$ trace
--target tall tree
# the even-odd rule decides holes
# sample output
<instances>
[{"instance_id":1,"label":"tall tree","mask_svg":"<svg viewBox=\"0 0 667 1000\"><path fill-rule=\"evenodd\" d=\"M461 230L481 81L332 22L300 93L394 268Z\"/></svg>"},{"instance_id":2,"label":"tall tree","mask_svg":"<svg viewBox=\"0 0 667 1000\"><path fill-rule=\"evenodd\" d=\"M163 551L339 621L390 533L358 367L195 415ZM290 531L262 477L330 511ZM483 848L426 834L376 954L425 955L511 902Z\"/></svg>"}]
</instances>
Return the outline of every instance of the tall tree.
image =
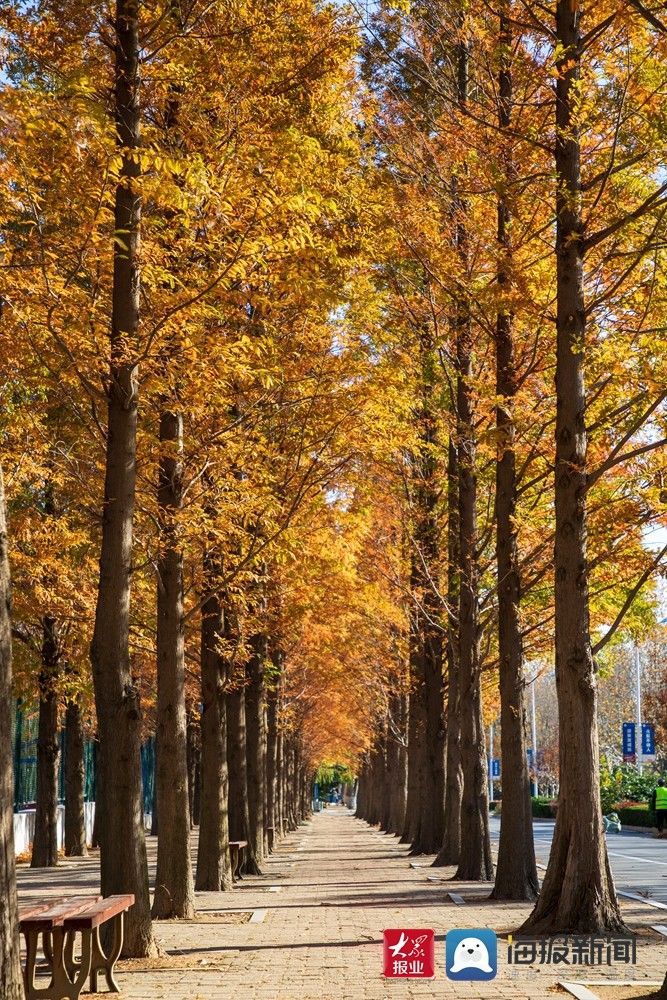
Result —
<instances>
[{"instance_id":1,"label":"tall tree","mask_svg":"<svg viewBox=\"0 0 667 1000\"><path fill-rule=\"evenodd\" d=\"M227 692L229 681L229 648L222 648L226 640L227 647L236 639L232 622L232 608L221 599L221 565L215 551L209 548L204 552L204 572L203 577L206 594L202 603L200 652L202 712L201 717L201 763L199 824L200 828L197 861L196 886L198 890L220 891L232 889L232 877L229 846L229 820L228 803L229 789L227 735Z\"/></svg>"},{"instance_id":2,"label":"tall tree","mask_svg":"<svg viewBox=\"0 0 667 1000\"><path fill-rule=\"evenodd\" d=\"M38 684L40 697L39 704L35 832L31 861L31 867L56 867L58 860L57 826L58 786L60 758L60 745L58 727L58 691L57 686L61 654L57 623L53 615L45 615L42 620L42 638L41 660Z\"/></svg>"},{"instance_id":3,"label":"tall tree","mask_svg":"<svg viewBox=\"0 0 667 1000\"><path fill-rule=\"evenodd\" d=\"M513 413L517 388L517 378L512 312L510 303L513 279L510 193L514 170L508 133L512 120L513 84L511 62L512 40L508 7L500 15L498 92L499 126L504 138L503 174L497 207L498 241L498 310L496 322L496 413L497 447L495 504L496 512L496 548L498 588L498 647L501 712L501 746L503 777L503 803L496 875L492 897L499 899L535 899L539 892L533 838L531 795L527 762L524 663L520 616L521 583L517 535L516 430Z\"/></svg>"},{"instance_id":4,"label":"tall tree","mask_svg":"<svg viewBox=\"0 0 667 1000\"><path fill-rule=\"evenodd\" d=\"M41 626L42 640L40 654L40 666L38 679L39 701L35 830L31 862L31 867L49 867L58 865L57 829L60 757L59 724L59 684L61 668L62 650L58 621L52 613L42 615ZM53 482L48 480L44 490L43 515L53 523L55 512Z\"/></svg>"},{"instance_id":5,"label":"tall tree","mask_svg":"<svg viewBox=\"0 0 667 1000\"><path fill-rule=\"evenodd\" d=\"M477 483L473 375L474 337L469 292L465 287L455 298L456 374L456 426L458 469L459 543L458 698L460 721L460 748L463 778L463 791L461 805L461 841L456 877L463 880L490 880L493 875L488 820L487 768L481 696L481 666L479 612L479 543L477 531ZM468 207L461 191L462 177L454 176L453 181L453 209L456 245L465 279L469 266ZM461 16L459 20L456 53L456 91L458 109L465 114L469 97L469 42L465 35L467 29Z\"/></svg>"},{"instance_id":6,"label":"tall tree","mask_svg":"<svg viewBox=\"0 0 667 1000\"><path fill-rule=\"evenodd\" d=\"M24 994L20 957L18 906L15 871L13 800L13 758L11 740L11 726L14 701L12 690L12 659L10 601L10 575L8 557L8 537L3 474L0 466L0 741L0 978L5 1000L23 1000Z\"/></svg>"},{"instance_id":7,"label":"tall tree","mask_svg":"<svg viewBox=\"0 0 667 1000\"><path fill-rule=\"evenodd\" d=\"M157 743L156 790L159 815L167 818L159 832L153 916L159 918L191 918L195 910L194 889L190 851L190 821L188 791L183 596L183 557L175 519L182 506L183 484L182 480L183 416L178 410L164 409L160 416L160 440L163 450L160 460L158 499L161 521L162 544L157 567Z\"/></svg>"},{"instance_id":8,"label":"tall tree","mask_svg":"<svg viewBox=\"0 0 667 1000\"><path fill-rule=\"evenodd\" d=\"M459 586L459 516L458 459L456 443L451 434L448 445L447 484L448 553L447 570L447 596L448 616L446 639L447 682L446 686L447 700L446 778L444 831L442 845L434 862L434 866L458 865L460 849L461 823L461 803L463 791L463 776L461 762L458 656Z\"/></svg>"},{"instance_id":9,"label":"tall tree","mask_svg":"<svg viewBox=\"0 0 667 1000\"><path fill-rule=\"evenodd\" d=\"M114 107L121 166L115 192L112 307L110 342L111 353L107 392L107 423L104 496L99 585L91 652L99 737L97 808L101 809L100 839L102 895L132 892L136 898L126 923L123 955L143 957L155 951L151 924L140 765L141 713L139 687L132 675L129 646L129 624L136 475L138 382L136 347L140 317L140 269L139 256L141 197L138 185L141 111L139 89L139 0L117 0L114 25L115 43Z\"/></svg>"},{"instance_id":10,"label":"tall tree","mask_svg":"<svg viewBox=\"0 0 667 1000\"><path fill-rule=\"evenodd\" d=\"M412 832L412 853L436 853L442 843L444 828L445 768L445 716L442 669L442 629L440 620L442 611L439 584L440 561L437 386L434 335L429 328L419 330L418 347L419 356L418 371L419 384L415 417L417 443L412 463L411 501L413 520L411 559L411 578L415 605L412 615L410 659L413 673L410 708L417 718L417 729L413 736L421 759L416 827Z\"/></svg>"},{"instance_id":11,"label":"tall tree","mask_svg":"<svg viewBox=\"0 0 667 1000\"><path fill-rule=\"evenodd\" d=\"M250 639L250 654L246 666L245 709L246 723L247 777L249 824L249 831L253 855L260 866L265 853L266 756L267 744L265 691L265 671L268 652L268 641L265 632L257 632Z\"/></svg>"},{"instance_id":12,"label":"tall tree","mask_svg":"<svg viewBox=\"0 0 667 1000\"><path fill-rule=\"evenodd\" d=\"M556 270L557 292L556 319L556 391L555 540L554 544L556 681L558 697L560 782L558 812L548 867L537 904L521 930L529 932L584 932L617 931L624 927L614 888L602 825L599 791L599 756L597 722L597 671L592 651L590 633L587 552L587 518L586 391L584 377L584 349L586 330L580 129L577 108L581 74L581 10L578 2L558 0L556 7L557 72L556 91Z\"/></svg>"},{"instance_id":13,"label":"tall tree","mask_svg":"<svg viewBox=\"0 0 667 1000\"><path fill-rule=\"evenodd\" d=\"M250 816L248 792L248 766L245 685L245 675L234 679L226 699L227 737L227 754L229 769L229 833L232 840L244 840L248 843L243 871L248 874L262 874L255 851L255 842L251 837Z\"/></svg>"},{"instance_id":14,"label":"tall tree","mask_svg":"<svg viewBox=\"0 0 667 1000\"><path fill-rule=\"evenodd\" d=\"M66 707L65 718L65 804L64 847L65 855L69 857L82 857L87 855L87 847L85 817L85 785L84 732L82 708L80 695L75 693L69 696Z\"/></svg>"}]
</instances>

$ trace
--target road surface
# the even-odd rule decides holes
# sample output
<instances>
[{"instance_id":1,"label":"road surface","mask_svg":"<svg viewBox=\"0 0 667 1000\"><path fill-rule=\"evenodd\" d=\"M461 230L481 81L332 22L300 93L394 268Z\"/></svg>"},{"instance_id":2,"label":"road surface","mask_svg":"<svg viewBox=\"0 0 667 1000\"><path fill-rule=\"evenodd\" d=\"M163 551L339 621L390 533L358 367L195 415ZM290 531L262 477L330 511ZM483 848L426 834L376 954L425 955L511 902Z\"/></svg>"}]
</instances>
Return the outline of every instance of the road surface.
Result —
<instances>
[{"instance_id":1,"label":"road surface","mask_svg":"<svg viewBox=\"0 0 667 1000\"><path fill-rule=\"evenodd\" d=\"M654 839L650 832L624 831L620 834L607 834L608 850L617 890L645 895L651 900L667 904L667 840ZM554 823L548 820L538 820L533 824L537 864L547 866L553 833ZM497 843L500 825L500 817L492 817L490 823L492 840ZM659 921L667 924L667 910L664 918Z\"/></svg>"}]
</instances>

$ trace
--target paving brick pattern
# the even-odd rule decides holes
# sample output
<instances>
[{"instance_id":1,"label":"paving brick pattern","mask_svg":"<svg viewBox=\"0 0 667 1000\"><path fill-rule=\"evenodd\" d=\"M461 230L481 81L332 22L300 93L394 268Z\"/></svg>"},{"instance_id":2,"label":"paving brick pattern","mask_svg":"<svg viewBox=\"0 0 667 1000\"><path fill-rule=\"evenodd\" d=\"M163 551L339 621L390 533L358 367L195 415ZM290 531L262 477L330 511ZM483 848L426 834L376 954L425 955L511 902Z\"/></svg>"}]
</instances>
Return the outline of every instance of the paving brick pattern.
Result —
<instances>
[{"instance_id":1,"label":"paving brick pattern","mask_svg":"<svg viewBox=\"0 0 667 1000\"><path fill-rule=\"evenodd\" d=\"M448 927L491 927L500 935L516 929L528 913L526 905L489 903L485 897L488 890L478 885L429 880L451 878L451 870L427 868L430 858L410 859L405 846L356 819L344 807L329 807L287 837L265 864L263 876L244 879L231 893L197 893L198 921L156 923L156 937L168 957L162 962L118 964L123 1000L360 1000L403 1000L407 998L511 998L537 1000L559 993L558 979L619 979L662 980L667 963L667 942L649 926L662 914L636 901L624 905L625 920L640 933L637 969L560 970L550 966L520 969L513 978L506 961L506 941L499 940L498 977L487 983L454 983L445 978L444 939ZM385 927L426 927L436 931L436 976L434 980L386 981L382 978L382 932ZM55 871L19 869L20 899L97 888L97 858L67 860ZM205 918L229 910L260 911L253 922L227 924ZM466 905L456 905L448 896L450 889L465 897ZM149 838L152 874L156 842ZM629 995L619 986L618 1000Z\"/></svg>"}]
</instances>

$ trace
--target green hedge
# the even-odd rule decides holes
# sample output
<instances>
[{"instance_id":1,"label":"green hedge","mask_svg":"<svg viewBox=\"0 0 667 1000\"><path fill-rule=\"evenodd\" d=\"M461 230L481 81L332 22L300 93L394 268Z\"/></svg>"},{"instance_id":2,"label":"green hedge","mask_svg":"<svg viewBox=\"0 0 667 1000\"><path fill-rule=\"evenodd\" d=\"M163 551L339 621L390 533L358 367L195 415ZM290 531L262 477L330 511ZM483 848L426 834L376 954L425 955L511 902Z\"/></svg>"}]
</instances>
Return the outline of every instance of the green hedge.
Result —
<instances>
[{"instance_id":1,"label":"green hedge","mask_svg":"<svg viewBox=\"0 0 667 1000\"><path fill-rule=\"evenodd\" d=\"M654 814L649 810L647 805L639 804L632 806L614 807L613 811L617 813L623 826L635 826L649 828L655 827ZM532 802L532 817L553 819L556 814L557 802L546 797L533 797Z\"/></svg>"},{"instance_id":2,"label":"green hedge","mask_svg":"<svg viewBox=\"0 0 667 1000\"><path fill-rule=\"evenodd\" d=\"M654 814L649 810L647 805L638 805L631 807L624 807L615 809L621 821L622 826L637 826L651 828L655 826Z\"/></svg>"},{"instance_id":3,"label":"green hedge","mask_svg":"<svg viewBox=\"0 0 667 1000\"><path fill-rule=\"evenodd\" d=\"M536 818L547 818L551 819L555 818L557 802L547 797L532 797L532 815Z\"/></svg>"}]
</instances>

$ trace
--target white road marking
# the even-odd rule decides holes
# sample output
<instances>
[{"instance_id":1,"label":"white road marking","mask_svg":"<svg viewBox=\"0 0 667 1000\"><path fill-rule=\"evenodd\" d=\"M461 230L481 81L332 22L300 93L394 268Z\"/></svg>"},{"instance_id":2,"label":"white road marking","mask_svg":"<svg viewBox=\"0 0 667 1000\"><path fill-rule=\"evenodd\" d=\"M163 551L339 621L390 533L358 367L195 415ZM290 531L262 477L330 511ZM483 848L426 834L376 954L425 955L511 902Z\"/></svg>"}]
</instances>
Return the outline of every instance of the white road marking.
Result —
<instances>
[{"instance_id":1,"label":"white road marking","mask_svg":"<svg viewBox=\"0 0 667 1000\"><path fill-rule=\"evenodd\" d=\"M641 862L645 864L657 864L667 866L667 861L659 861L652 857L641 857L624 853L621 853L613 851L608 851L609 856L632 860Z\"/></svg>"}]
</instances>

